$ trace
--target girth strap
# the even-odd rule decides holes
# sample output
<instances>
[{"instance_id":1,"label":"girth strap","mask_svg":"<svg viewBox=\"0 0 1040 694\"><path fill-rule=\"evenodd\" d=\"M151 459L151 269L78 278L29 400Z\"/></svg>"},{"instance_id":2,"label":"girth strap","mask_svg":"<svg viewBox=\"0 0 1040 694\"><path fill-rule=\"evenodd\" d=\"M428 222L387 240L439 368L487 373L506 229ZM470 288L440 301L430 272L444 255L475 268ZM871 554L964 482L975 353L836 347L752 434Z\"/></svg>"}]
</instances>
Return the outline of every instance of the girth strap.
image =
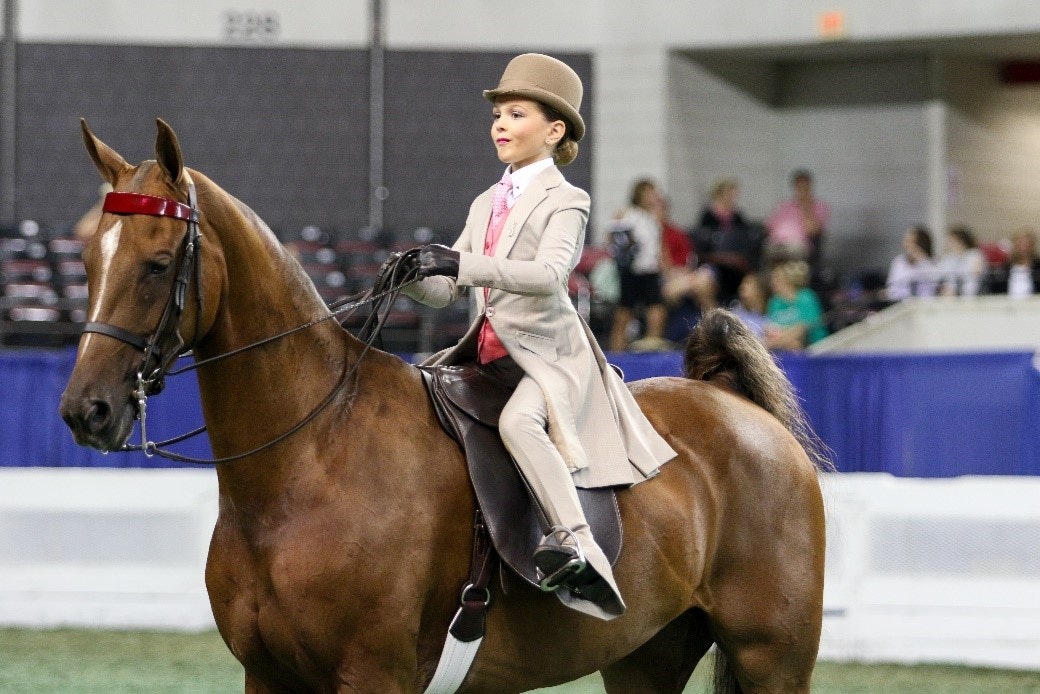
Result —
<instances>
[{"instance_id":1,"label":"girth strap","mask_svg":"<svg viewBox=\"0 0 1040 694\"><path fill-rule=\"evenodd\" d=\"M82 332L86 333L91 332L105 335L116 339L131 345L142 351L146 348L148 342L148 338L110 324L98 322L89 322L85 324Z\"/></svg>"},{"instance_id":2,"label":"girth strap","mask_svg":"<svg viewBox=\"0 0 1040 694\"><path fill-rule=\"evenodd\" d=\"M490 600L489 586L496 555L492 549L487 527L484 521L482 512L477 509L474 525L474 544L472 554L469 581L462 591L460 607L449 629L450 633L461 641L466 642L482 638L485 632L486 616Z\"/></svg>"},{"instance_id":3,"label":"girth strap","mask_svg":"<svg viewBox=\"0 0 1040 694\"><path fill-rule=\"evenodd\" d=\"M460 606L450 626L446 641L436 671L423 694L454 694L467 675L485 634L487 612L490 602L489 584L496 562L496 557L482 512L477 509L474 525L474 541L468 582L462 590Z\"/></svg>"}]
</instances>

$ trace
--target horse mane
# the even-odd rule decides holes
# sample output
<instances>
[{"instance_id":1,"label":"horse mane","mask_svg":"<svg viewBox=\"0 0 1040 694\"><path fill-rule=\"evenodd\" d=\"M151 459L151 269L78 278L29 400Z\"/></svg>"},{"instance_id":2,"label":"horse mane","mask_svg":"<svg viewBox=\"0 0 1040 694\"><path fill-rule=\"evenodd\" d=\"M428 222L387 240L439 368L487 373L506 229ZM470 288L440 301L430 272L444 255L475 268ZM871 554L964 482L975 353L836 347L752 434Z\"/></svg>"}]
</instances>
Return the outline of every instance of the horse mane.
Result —
<instances>
[{"instance_id":1,"label":"horse mane","mask_svg":"<svg viewBox=\"0 0 1040 694\"><path fill-rule=\"evenodd\" d=\"M689 337L684 354L683 372L687 378L710 382L733 391L754 402L775 417L796 439L818 470L831 472L835 469L826 446L813 431L791 383L758 337L733 313L724 309L715 309L705 313Z\"/></svg>"}]
</instances>

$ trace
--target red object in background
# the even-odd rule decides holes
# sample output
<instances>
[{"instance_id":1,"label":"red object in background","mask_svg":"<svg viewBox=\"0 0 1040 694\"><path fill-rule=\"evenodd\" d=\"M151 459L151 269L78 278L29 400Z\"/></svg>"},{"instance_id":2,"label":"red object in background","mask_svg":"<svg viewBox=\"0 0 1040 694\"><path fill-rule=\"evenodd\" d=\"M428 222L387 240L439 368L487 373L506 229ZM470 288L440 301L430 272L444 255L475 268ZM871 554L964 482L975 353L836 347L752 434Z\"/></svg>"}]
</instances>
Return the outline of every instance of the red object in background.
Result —
<instances>
[{"instance_id":1,"label":"red object in background","mask_svg":"<svg viewBox=\"0 0 1040 694\"><path fill-rule=\"evenodd\" d=\"M607 249L594 246L585 246L582 251L581 257L574 271L586 275L588 275L599 262L610 257L610 253Z\"/></svg>"},{"instance_id":2,"label":"red object in background","mask_svg":"<svg viewBox=\"0 0 1040 694\"><path fill-rule=\"evenodd\" d=\"M1001 67L1000 75L1002 83L1007 84L1033 84L1040 83L1040 62L1036 61L1010 61L1004 63Z\"/></svg>"},{"instance_id":3,"label":"red object in background","mask_svg":"<svg viewBox=\"0 0 1040 694\"><path fill-rule=\"evenodd\" d=\"M980 243L978 246L980 251L982 252L988 264L992 266L1000 266L1006 264L1009 256L1006 250L996 243Z\"/></svg>"},{"instance_id":4,"label":"red object in background","mask_svg":"<svg viewBox=\"0 0 1040 694\"><path fill-rule=\"evenodd\" d=\"M677 267L685 267L694 251L692 244L688 236L679 228L669 223L663 224L663 233L662 240L664 248L667 253L672 266Z\"/></svg>"},{"instance_id":5,"label":"red object in background","mask_svg":"<svg viewBox=\"0 0 1040 694\"><path fill-rule=\"evenodd\" d=\"M846 29L844 12L839 10L833 10L820 13L817 19L817 28L820 39L838 39L845 38L847 33Z\"/></svg>"}]
</instances>

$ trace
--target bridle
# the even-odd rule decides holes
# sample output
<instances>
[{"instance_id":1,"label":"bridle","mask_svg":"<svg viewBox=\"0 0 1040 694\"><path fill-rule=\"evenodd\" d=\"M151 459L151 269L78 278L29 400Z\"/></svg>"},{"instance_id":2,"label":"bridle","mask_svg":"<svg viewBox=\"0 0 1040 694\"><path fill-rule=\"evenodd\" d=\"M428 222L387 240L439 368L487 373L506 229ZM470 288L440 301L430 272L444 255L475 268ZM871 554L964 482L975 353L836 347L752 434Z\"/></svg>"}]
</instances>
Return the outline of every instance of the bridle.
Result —
<instances>
[{"instance_id":1,"label":"bridle","mask_svg":"<svg viewBox=\"0 0 1040 694\"><path fill-rule=\"evenodd\" d=\"M194 278L196 306L195 334L191 345L197 340L203 310L200 272L198 260L201 238L195 184L188 182L188 204L166 198L130 192L116 191L107 193L101 211L119 215L144 215L184 220L187 224L180 261L171 291L157 326L149 336L144 336L113 324L97 321L87 322L82 332L106 335L130 345L143 352L142 360L137 372L134 393L141 425L142 446L147 446L146 417L147 397L162 392L166 372L176 359L192 347L183 340L179 326L185 305L189 282Z\"/></svg>"},{"instance_id":2,"label":"bridle","mask_svg":"<svg viewBox=\"0 0 1040 694\"><path fill-rule=\"evenodd\" d=\"M138 385L147 395L157 394L163 387L163 375L176 358L181 355L186 345L179 329L180 319L184 309L188 283L194 277L197 308L195 335L193 341L197 339L202 310L202 296L197 252L202 239L199 229L199 214L194 184L188 183L189 205L165 198L129 192L111 192L106 195L102 211L119 215L145 215L186 220L188 228L184 240L184 246L171 293L155 331L146 337L112 324L94 321L86 323L83 332L107 335L143 351L143 359L137 375ZM172 340L174 345L163 354L163 345Z\"/></svg>"},{"instance_id":3,"label":"bridle","mask_svg":"<svg viewBox=\"0 0 1040 694\"><path fill-rule=\"evenodd\" d=\"M330 305L331 313L280 333L173 371L168 370L179 357L187 355L198 341L203 311L203 300L199 259L202 238L199 227L200 214L194 183L188 182L188 204L166 198L130 192L114 191L106 195L102 210L116 215L144 215L184 220L187 226L181 257L169 298L156 328L148 337L112 324L98 321L87 322L82 332L103 334L144 352L133 393L140 422L141 445L122 445L116 452L142 451L149 457L156 455L180 462L203 464L219 464L244 458L276 445L301 429L329 405L355 373L362 357L375 342L400 290L418 279L413 263L418 249L392 255L380 269L372 291ZM372 312L358 333L366 348L324 400L300 421L273 439L249 451L216 459L199 459L164 450L163 447L195 436L206 430L204 426L177 437L157 443L148 440L146 427L147 397L162 392L165 375L177 375L204 365L236 355L303 330L368 303L374 304ZM195 290L196 315L194 335L191 344L185 342L180 332L180 320L185 306L188 286L193 281Z\"/></svg>"}]
</instances>

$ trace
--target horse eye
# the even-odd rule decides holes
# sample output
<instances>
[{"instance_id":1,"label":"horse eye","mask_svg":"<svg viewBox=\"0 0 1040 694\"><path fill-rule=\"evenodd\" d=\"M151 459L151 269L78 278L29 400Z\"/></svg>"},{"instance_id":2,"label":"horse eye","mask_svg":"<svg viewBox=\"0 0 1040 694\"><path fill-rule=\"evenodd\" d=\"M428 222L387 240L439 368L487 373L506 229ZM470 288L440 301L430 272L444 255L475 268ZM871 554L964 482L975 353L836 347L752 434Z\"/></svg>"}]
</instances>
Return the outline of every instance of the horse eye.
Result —
<instances>
[{"instance_id":1,"label":"horse eye","mask_svg":"<svg viewBox=\"0 0 1040 694\"><path fill-rule=\"evenodd\" d=\"M170 265L170 260L159 260L157 261L151 261L147 263L147 270L150 275L162 275L167 271Z\"/></svg>"}]
</instances>

